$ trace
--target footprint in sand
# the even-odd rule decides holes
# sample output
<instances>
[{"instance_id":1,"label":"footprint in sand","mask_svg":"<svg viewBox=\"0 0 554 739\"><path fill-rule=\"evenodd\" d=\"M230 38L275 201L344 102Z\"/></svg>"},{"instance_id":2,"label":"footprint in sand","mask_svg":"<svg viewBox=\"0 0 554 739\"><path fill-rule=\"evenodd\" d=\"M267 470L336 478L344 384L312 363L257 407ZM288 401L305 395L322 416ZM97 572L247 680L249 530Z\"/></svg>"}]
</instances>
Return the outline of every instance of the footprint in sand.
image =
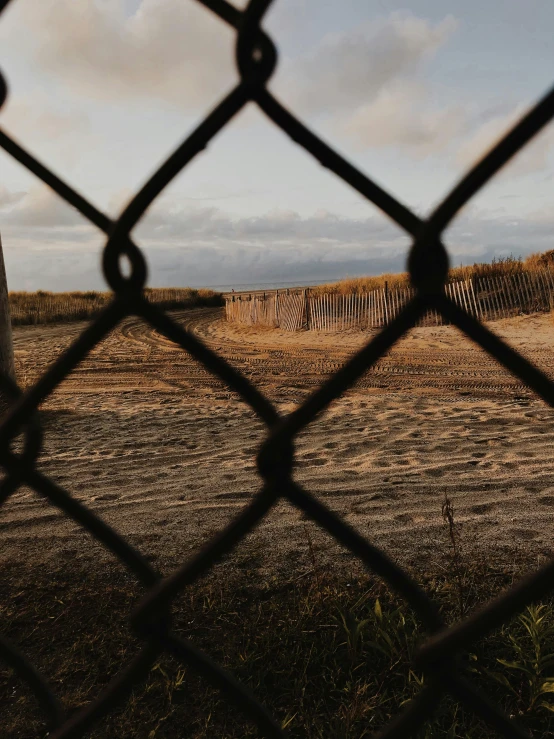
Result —
<instances>
[{"instance_id":1,"label":"footprint in sand","mask_svg":"<svg viewBox=\"0 0 554 739\"><path fill-rule=\"evenodd\" d=\"M399 514L394 516L394 520L403 523L409 523L413 522L413 517L412 515L407 513L402 513L404 514Z\"/></svg>"},{"instance_id":2,"label":"footprint in sand","mask_svg":"<svg viewBox=\"0 0 554 739\"><path fill-rule=\"evenodd\" d=\"M445 472L443 469L439 468L431 468L424 471L426 475L433 477L440 477L444 476Z\"/></svg>"},{"instance_id":3,"label":"footprint in sand","mask_svg":"<svg viewBox=\"0 0 554 739\"><path fill-rule=\"evenodd\" d=\"M97 501L107 501L118 500L121 496L117 493L106 493L96 496L95 496L90 500Z\"/></svg>"},{"instance_id":4,"label":"footprint in sand","mask_svg":"<svg viewBox=\"0 0 554 739\"><path fill-rule=\"evenodd\" d=\"M491 503L485 503L472 506L470 509L471 512L480 515L487 513L493 510L495 504Z\"/></svg>"},{"instance_id":5,"label":"footprint in sand","mask_svg":"<svg viewBox=\"0 0 554 739\"><path fill-rule=\"evenodd\" d=\"M538 502L542 504L543 505L550 506L554 506L554 495L550 494L546 494L548 495L543 495L538 498Z\"/></svg>"},{"instance_id":6,"label":"footprint in sand","mask_svg":"<svg viewBox=\"0 0 554 739\"><path fill-rule=\"evenodd\" d=\"M508 529L507 533L515 539L513 540L525 540L529 541L537 538L537 532L530 529L520 528L512 528Z\"/></svg>"},{"instance_id":7,"label":"footprint in sand","mask_svg":"<svg viewBox=\"0 0 554 739\"><path fill-rule=\"evenodd\" d=\"M234 492L225 492L216 494L214 497L218 499L239 500L243 500L252 497L251 493L244 491L238 491Z\"/></svg>"}]
</instances>

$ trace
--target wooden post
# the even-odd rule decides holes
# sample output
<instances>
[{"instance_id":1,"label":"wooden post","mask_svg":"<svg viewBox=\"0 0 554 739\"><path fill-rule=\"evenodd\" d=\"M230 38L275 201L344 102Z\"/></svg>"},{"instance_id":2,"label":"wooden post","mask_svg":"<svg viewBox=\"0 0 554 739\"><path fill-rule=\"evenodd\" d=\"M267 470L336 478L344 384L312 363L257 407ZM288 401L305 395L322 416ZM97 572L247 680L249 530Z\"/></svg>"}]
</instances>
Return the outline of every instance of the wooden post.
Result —
<instances>
[{"instance_id":1,"label":"wooden post","mask_svg":"<svg viewBox=\"0 0 554 739\"><path fill-rule=\"evenodd\" d=\"M509 308L510 315L517 313L517 304L515 296L514 298L513 286L513 282L512 275L503 275L503 282Z\"/></svg>"},{"instance_id":2,"label":"wooden post","mask_svg":"<svg viewBox=\"0 0 554 739\"><path fill-rule=\"evenodd\" d=\"M528 308L529 312L535 312L535 291L533 281L530 274L527 272L523 272L522 275L523 281L529 296L528 303Z\"/></svg>"},{"instance_id":3,"label":"wooden post","mask_svg":"<svg viewBox=\"0 0 554 739\"><path fill-rule=\"evenodd\" d=\"M1 238L0 236L0 371L15 381L15 369L12 330L9 303L8 290ZM7 398L3 398L2 409L7 403Z\"/></svg>"},{"instance_id":4,"label":"wooden post","mask_svg":"<svg viewBox=\"0 0 554 739\"><path fill-rule=\"evenodd\" d=\"M488 280L489 288L489 292L492 306L495 320L499 317L498 312L499 314L499 303L498 305L496 286L494 282L494 276L489 276Z\"/></svg>"},{"instance_id":5,"label":"wooden post","mask_svg":"<svg viewBox=\"0 0 554 739\"><path fill-rule=\"evenodd\" d=\"M531 308L530 304L531 302L530 295L527 283L525 279L525 273L521 272L518 276L520 282L521 288L521 293L523 297L523 304L524 302L526 312L531 312Z\"/></svg>"},{"instance_id":6,"label":"wooden post","mask_svg":"<svg viewBox=\"0 0 554 739\"><path fill-rule=\"evenodd\" d=\"M470 313L470 309L468 297L467 298L464 282L458 280L457 286L460 293L464 308L466 312Z\"/></svg>"},{"instance_id":7,"label":"wooden post","mask_svg":"<svg viewBox=\"0 0 554 739\"><path fill-rule=\"evenodd\" d=\"M492 304L490 298L490 290L488 282L488 278L480 278L480 282L481 292L483 303L485 307L485 320L492 320L493 316L493 311Z\"/></svg>"},{"instance_id":8,"label":"wooden post","mask_svg":"<svg viewBox=\"0 0 554 739\"><path fill-rule=\"evenodd\" d=\"M541 310L549 310L548 299L548 291L547 291L542 270L539 268L536 273L540 292Z\"/></svg>"},{"instance_id":9,"label":"wooden post","mask_svg":"<svg viewBox=\"0 0 554 739\"><path fill-rule=\"evenodd\" d=\"M477 303L473 286L473 277L469 277L466 283L467 291L471 299L472 311L475 318L479 319L480 317L479 309Z\"/></svg>"},{"instance_id":10,"label":"wooden post","mask_svg":"<svg viewBox=\"0 0 554 739\"><path fill-rule=\"evenodd\" d=\"M549 294L551 294L554 290L554 285L553 276L552 272L548 266L546 266L545 269L545 278L546 278L549 289Z\"/></svg>"},{"instance_id":11,"label":"wooden post","mask_svg":"<svg viewBox=\"0 0 554 739\"><path fill-rule=\"evenodd\" d=\"M501 317L508 317L508 312L507 307L505 303L503 291L503 286L501 282L500 275L498 277L494 277L494 282L497 289L497 295L501 308Z\"/></svg>"},{"instance_id":12,"label":"wooden post","mask_svg":"<svg viewBox=\"0 0 554 739\"><path fill-rule=\"evenodd\" d=\"M523 297L521 293L521 289L517 273L513 273L510 277L512 292L514 299L514 307L516 310L516 314L521 314L523 311Z\"/></svg>"},{"instance_id":13,"label":"wooden post","mask_svg":"<svg viewBox=\"0 0 554 739\"><path fill-rule=\"evenodd\" d=\"M520 277L523 288L525 292L527 309L528 312L534 312L536 307L536 283L530 273L526 272L521 272Z\"/></svg>"}]
</instances>

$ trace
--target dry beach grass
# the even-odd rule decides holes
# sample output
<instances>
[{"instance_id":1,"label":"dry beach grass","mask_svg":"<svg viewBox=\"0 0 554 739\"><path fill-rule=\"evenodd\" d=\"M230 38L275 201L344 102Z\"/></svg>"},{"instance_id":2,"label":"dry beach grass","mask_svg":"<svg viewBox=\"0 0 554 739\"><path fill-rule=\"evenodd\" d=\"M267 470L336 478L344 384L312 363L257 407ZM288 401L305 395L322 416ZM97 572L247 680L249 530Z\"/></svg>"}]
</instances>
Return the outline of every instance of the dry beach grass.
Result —
<instances>
[{"instance_id":1,"label":"dry beach grass","mask_svg":"<svg viewBox=\"0 0 554 739\"><path fill-rule=\"evenodd\" d=\"M494 259L489 263L476 263L469 265L450 268L448 276L448 282L466 281L474 279L484 279L500 277L507 277L524 272L528 273L532 276L538 272L547 269L551 269L554 263L554 250L545 252L532 254L524 259L512 256ZM319 285L309 290L313 293L318 294L329 293L352 294L363 293L383 288L386 284L390 290L399 287L405 287L409 285L409 278L408 273L391 273L377 276L357 277L346 278L337 282Z\"/></svg>"},{"instance_id":2,"label":"dry beach grass","mask_svg":"<svg viewBox=\"0 0 554 739\"><path fill-rule=\"evenodd\" d=\"M109 292L90 291L52 292L40 290L35 292L13 291L9 293L9 300L12 325L23 325L79 321L94 318L112 300L113 294ZM213 306L222 304L220 294L208 289L180 288L156 288L144 290L148 300L164 309L187 308L203 306Z\"/></svg>"}]
</instances>

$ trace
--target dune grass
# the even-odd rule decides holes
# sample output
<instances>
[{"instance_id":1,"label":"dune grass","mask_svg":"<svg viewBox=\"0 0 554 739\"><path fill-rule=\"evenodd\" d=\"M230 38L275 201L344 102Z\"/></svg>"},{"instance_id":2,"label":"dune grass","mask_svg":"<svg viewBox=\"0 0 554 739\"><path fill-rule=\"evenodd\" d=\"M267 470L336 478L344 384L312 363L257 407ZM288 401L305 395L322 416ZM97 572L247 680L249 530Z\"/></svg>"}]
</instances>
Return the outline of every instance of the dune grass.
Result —
<instances>
[{"instance_id":1,"label":"dune grass","mask_svg":"<svg viewBox=\"0 0 554 739\"><path fill-rule=\"evenodd\" d=\"M113 293L93 291L83 292L56 292L39 291L35 292L10 292L9 297L12 325L22 325L77 321L95 318L113 297ZM151 288L145 290L146 298L163 309L174 309L218 305L222 304L221 294L208 289L180 288Z\"/></svg>"},{"instance_id":2,"label":"dune grass","mask_svg":"<svg viewBox=\"0 0 554 739\"><path fill-rule=\"evenodd\" d=\"M506 276L527 272L531 273L554 267L554 250L541 253L533 254L524 259L511 256L503 258L495 259L490 263L476 263L472 265L450 268L448 281L455 282L461 280L466 281L472 279ZM384 288L386 283L390 289L409 286L409 277L407 273L387 273L377 276L349 278L332 283L324 284L309 289L312 294L358 294Z\"/></svg>"}]
</instances>

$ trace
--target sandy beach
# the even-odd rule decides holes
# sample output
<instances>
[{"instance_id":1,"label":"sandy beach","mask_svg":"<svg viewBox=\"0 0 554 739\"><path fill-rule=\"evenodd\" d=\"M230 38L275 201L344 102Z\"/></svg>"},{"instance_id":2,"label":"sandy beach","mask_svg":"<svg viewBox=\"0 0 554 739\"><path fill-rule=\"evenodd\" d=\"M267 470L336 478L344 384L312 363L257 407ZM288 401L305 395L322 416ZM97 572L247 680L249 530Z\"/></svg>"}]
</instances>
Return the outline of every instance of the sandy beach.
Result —
<instances>
[{"instance_id":1,"label":"sandy beach","mask_svg":"<svg viewBox=\"0 0 554 739\"><path fill-rule=\"evenodd\" d=\"M453 505L463 547L487 552L492 561L524 556L536 561L552 553L554 514L554 412L451 326L417 328L298 437L296 479L372 541L404 563L440 565L450 541L440 512L446 494ZM55 392L42 408L46 439L39 467L97 513L160 565L184 561L233 518L260 488L254 456L265 431L250 409L187 355L137 319L126 319ZM284 413L290 411L370 337L370 333L333 334L246 329L225 323L220 309L198 309L173 315L250 377ZM34 492L23 487L0 510L3 561L46 563L53 557L87 557L98 548L82 530ZM232 556L232 566L255 572L307 567L314 552L319 562L352 563L346 553L287 503L282 502ZM30 383L84 327L84 323L15 328L16 363L20 381ZM489 326L549 374L554 375L554 323L549 315L530 315L499 321Z\"/></svg>"}]
</instances>

